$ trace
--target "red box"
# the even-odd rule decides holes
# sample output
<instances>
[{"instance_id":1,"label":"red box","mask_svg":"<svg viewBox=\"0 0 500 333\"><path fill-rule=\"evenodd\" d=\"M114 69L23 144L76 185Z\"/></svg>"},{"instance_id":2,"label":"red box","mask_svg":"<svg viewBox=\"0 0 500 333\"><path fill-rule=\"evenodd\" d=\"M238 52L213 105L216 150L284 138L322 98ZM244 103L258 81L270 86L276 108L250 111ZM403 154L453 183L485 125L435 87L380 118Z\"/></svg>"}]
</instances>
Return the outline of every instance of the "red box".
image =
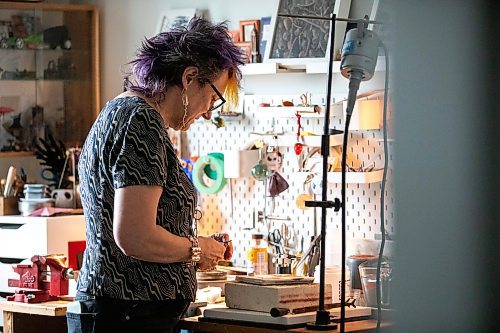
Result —
<instances>
[{"instance_id":1,"label":"red box","mask_svg":"<svg viewBox=\"0 0 500 333\"><path fill-rule=\"evenodd\" d=\"M86 246L86 241L72 241L68 242L68 266L74 269L75 270L80 270L82 264L83 256Z\"/></svg>"}]
</instances>

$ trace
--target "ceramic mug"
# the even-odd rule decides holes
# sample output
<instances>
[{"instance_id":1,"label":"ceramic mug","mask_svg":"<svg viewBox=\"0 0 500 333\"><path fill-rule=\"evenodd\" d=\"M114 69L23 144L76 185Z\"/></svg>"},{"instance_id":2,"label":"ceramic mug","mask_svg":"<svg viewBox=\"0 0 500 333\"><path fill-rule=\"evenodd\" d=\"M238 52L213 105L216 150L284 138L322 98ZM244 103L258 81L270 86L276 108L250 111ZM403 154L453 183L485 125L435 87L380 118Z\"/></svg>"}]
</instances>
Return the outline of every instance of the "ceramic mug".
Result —
<instances>
[{"instance_id":1,"label":"ceramic mug","mask_svg":"<svg viewBox=\"0 0 500 333\"><path fill-rule=\"evenodd\" d=\"M55 207L64 208L74 208L73 205L73 194L72 189L55 189L57 190L53 190L51 196L53 197L51 198L55 200Z\"/></svg>"}]
</instances>

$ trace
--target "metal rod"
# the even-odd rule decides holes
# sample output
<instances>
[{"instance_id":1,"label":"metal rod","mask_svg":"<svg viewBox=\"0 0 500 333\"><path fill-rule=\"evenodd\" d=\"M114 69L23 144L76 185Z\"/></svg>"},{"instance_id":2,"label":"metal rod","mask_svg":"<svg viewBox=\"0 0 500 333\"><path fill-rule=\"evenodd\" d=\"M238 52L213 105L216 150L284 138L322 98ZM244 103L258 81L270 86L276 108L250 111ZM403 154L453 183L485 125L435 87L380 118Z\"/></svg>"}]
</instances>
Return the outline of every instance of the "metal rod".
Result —
<instances>
[{"instance_id":1,"label":"metal rod","mask_svg":"<svg viewBox=\"0 0 500 333\"><path fill-rule=\"evenodd\" d=\"M327 202L328 178L328 162L330 134L329 125L331 97L332 93L333 68L334 50L335 28L336 15L332 14L330 21L330 41L329 58L326 107L324 117L324 129L322 139L322 146L321 148L323 156L322 185L322 201ZM322 210L320 234L321 234L320 245L320 278L319 305L315 322L316 326L326 326L330 325L330 321L329 312L325 310L325 270L326 248L326 233L327 207L323 205Z\"/></svg>"},{"instance_id":2,"label":"metal rod","mask_svg":"<svg viewBox=\"0 0 500 333\"><path fill-rule=\"evenodd\" d=\"M291 218L289 217L281 217L269 215L264 216L265 219L272 220L289 221L291 221Z\"/></svg>"}]
</instances>

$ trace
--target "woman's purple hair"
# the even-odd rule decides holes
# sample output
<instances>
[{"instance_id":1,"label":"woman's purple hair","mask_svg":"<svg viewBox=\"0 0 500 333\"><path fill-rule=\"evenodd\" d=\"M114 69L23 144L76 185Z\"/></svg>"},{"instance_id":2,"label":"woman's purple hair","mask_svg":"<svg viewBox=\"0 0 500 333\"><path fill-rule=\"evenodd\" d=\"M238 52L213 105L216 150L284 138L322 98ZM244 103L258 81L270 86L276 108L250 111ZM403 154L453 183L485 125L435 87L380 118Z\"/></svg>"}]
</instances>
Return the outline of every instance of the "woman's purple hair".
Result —
<instances>
[{"instance_id":1,"label":"woman's purple hair","mask_svg":"<svg viewBox=\"0 0 500 333\"><path fill-rule=\"evenodd\" d=\"M214 80L224 70L228 69L230 78L236 76L238 83L242 77L238 66L244 64L245 57L241 49L234 45L228 33L226 22L213 24L206 20L195 16L186 26L177 27L167 32L162 32L151 38L144 40L141 47L137 51L135 59L131 61L131 73L135 80L134 84L126 78L124 84L124 90L138 92L159 102L164 99L164 93L169 86L181 85L183 71L190 66L198 67L198 80L203 84Z\"/></svg>"}]
</instances>

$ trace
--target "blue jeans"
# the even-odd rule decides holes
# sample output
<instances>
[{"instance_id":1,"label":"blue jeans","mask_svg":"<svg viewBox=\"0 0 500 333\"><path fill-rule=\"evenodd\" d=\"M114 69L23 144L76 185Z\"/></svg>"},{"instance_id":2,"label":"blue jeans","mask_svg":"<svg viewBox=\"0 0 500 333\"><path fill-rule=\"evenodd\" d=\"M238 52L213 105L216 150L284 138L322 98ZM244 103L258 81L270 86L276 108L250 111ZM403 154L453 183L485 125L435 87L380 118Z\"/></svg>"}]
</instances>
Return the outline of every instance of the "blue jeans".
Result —
<instances>
[{"instance_id":1,"label":"blue jeans","mask_svg":"<svg viewBox=\"0 0 500 333\"><path fill-rule=\"evenodd\" d=\"M67 312L68 333L132 332L168 333L173 332L176 324L188 308L190 301L184 300L148 301L131 301L89 296L85 294L78 293L75 299L80 302L80 313Z\"/></svg>"}]
</instances>

